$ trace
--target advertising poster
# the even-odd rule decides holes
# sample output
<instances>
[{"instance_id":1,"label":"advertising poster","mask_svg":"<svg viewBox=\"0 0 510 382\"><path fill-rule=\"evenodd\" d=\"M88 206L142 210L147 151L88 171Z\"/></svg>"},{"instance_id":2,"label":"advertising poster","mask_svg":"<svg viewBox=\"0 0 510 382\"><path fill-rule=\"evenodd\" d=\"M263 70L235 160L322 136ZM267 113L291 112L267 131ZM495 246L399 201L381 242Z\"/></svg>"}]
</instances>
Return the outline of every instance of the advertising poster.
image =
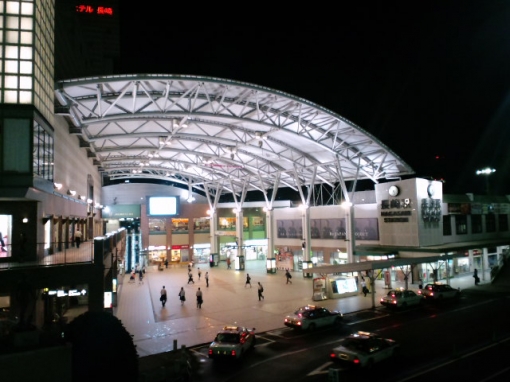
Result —
<instances>
[{"instance_id":1,"label":"advertising poster","mask_svg":"<svg viewBox=\"0 0 510 382\"><path fill-rule=\"evenodd\" d=\"M303 237L302 223L301 219L290 219L286 220L277 220L277 238L295 238L302 239Z\"/></svg>"}]
</instances>

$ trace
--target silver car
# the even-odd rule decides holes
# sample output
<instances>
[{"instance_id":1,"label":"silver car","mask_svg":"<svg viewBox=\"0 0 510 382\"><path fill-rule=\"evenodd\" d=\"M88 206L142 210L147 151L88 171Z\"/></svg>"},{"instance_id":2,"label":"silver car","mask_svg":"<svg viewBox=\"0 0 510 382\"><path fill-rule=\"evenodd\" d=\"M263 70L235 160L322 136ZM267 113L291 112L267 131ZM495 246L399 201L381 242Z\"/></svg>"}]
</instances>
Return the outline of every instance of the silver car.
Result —
<instances>
[{"instance_id":1,"label":"silver car","mask_svg":"<svg viewBox=\"0 0 510 382\"><path fill-rule=\"evenodd\" d=\"M411 306L418 306L423 304L424 300L422 295L415 292L411 290L398 289L394 289L389 291L386 296L383 296L380 300L381 305L385 306L389 308L402 308L404 309Z\"/></svg>"},{"instance_id":2,"label":"silver car","mask_svg":"<svg viewBox=\"0 0 510 382\"><path fill-rule=\"evenodd\" d=\"M313 331L316 328L328 326L337 326L341 324L343 317L342 313L338 311L331 311L328 309L320 306L312 305L307 305L299 308L291 314L287 315L284 320L284 325L296 329Z\"/></svg>"},{"instance_id":3,"label":"silver car","mask_svg":"<svg viewBox=\"0 0 510 382\"><path fill-rule=\"evenodd\" d=\"M373 333L360 331L350 335L343 340L339 346L334 348L330 354L330 359L336 361L358 367L370 368L376 363L380 362L389 358L395 356L400 346L395 340L381 337Z\"/></svg>"},{"instance_id":4,"label":"silver car","mask_svg":"<svg viewBox=\"0 0 510 382\"><path fill-rule=\"evenodd\" d=\"M447 284L435 283L431 283L426 285L422 290L421 288L421 294L425 300L436 301L442 301L446 299L457 300L460 298L461 293L460 288L456 289Z\"/></svg>"}]
</instances>

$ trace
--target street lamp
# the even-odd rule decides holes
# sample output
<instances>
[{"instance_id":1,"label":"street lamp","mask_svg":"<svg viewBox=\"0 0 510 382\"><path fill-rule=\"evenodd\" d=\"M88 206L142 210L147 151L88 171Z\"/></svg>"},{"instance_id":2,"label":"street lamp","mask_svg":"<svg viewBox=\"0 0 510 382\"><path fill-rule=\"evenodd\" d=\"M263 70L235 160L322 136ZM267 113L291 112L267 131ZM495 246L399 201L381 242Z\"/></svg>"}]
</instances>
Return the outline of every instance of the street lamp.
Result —
<instances>
[{"instance_id":1,"label":"street lamp","mask_svg":"<svg viewBox=\"0 0 510 382\"><path fill-rule=\"evenodd\" d=\"M488 168L486 168L479 170L476 171L476 175L483 175L485 176L486 188L486 192L488 196L489 192L489 175L490 175L496 171L495 169L487 167Z\"/></svg>"}]
</instances>

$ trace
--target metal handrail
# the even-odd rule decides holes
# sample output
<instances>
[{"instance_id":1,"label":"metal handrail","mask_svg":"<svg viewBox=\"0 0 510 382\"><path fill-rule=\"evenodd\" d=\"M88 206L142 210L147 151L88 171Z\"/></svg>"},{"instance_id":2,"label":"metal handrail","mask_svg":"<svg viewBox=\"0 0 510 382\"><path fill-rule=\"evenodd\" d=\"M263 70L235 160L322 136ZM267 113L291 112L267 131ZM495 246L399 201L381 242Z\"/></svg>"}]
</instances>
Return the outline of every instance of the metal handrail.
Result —
<instances>
[{"instance_id":1,"label":"metal handrail","mask_svg":"<svg viewBox=\"0 0 510 382\"><path fill-rule=\"evenodd\" d=\"M7 249L6 256L4 256L4 261L0 262L0 270L17 268L38 267L58 266L85 263L94 263L93 241L86 241L81 243L79 248L67 242L53 243L49 244L45 243L37 243L37 254L35 260L29 260L25 261L23 258L9 259L13 248L9 245Z\"/></svg>"}]
</instances>

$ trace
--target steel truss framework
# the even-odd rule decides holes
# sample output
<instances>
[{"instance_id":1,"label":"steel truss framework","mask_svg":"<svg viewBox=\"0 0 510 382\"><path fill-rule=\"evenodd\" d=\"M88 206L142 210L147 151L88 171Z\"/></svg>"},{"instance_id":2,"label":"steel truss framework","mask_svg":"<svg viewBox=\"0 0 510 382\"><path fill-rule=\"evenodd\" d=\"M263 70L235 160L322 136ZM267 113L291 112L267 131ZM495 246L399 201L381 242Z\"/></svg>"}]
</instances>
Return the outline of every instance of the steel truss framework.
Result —
<instances>
[{"instance_id":1,"label":"steel truss framework","mask_svg":"<svg viewBox=\"0 0 510 382\"><path fill-rule=\"evenodd\" d=\"M113 76L65 80L57 83L56 97L61 105L56 113L66 116L70 122L70 133L79 135L82 146L86 147L98 168L113 180L149 178L174 182L202 192L213 199L222 194L231 193L242 200L247 191L261 191L268 201L267 194L271 189L273 201L279 187L288 187L300 193L303 202L309 203L311 192L305 195L301 189L321 185L337 190L339 184L344 194L348 193L344 182L368 179L376 183L381 179L413 174L413 170L386 146L373 136L348 120L312 102L275 90L251 84L216 78L180 75L154 75Z\"/></svg>"}]
</instances>

